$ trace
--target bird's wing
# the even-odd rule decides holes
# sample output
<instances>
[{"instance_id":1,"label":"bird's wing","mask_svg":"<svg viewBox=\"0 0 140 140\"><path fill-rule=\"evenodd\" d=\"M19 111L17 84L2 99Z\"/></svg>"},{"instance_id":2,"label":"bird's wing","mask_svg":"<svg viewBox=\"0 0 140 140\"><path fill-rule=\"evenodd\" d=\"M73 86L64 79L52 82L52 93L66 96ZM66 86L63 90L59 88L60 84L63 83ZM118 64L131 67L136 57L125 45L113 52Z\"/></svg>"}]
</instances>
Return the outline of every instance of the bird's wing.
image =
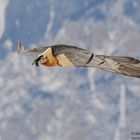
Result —
<instances>
[{"instance_id":1,"label":"bird's wing","mask_svg":"<svg viewBox=\"0 0 140 140\"><path fill-rule=\"evenodd\" d=\"M94 67L98 68L112 72L124 75L136 77L140 78L140 61L134 58L128 57L116 56L112 56L98 55L91 53L86 50L72 46L60 45L62 46L54 46L53 51L55 55L64 54L73 65L77 67Z\"/></svg>"},{"instance_id":2,"label":"bird's wing","mask_svg":"<svg viewBox=\"0 0 140 140\"><path fill-rule=\"evenodd\" d=\"M51 47L53 48L52 49L54 56L66 56L61 59L62 61L66 61L62 59L65 58L63 59L67 59L71 62L73 66L78 66L76 67L84 66L86 65L88 61L92 54L87 51L87 50L79 48L74 46L66 45L55 45Z\"/></svg>"},{"instance_id":3,"label":"bird's wing","mask_svg":"<svg viewBox=\"0 0 140 140\"><path fill-rule=\"evenodd\" d=\"M99 68L112 72L120 74L129 76L136 77L140 78L140 61L134 58L130 57L114 56L97 55L95 55L95 57L93 59L88 65L91 66L95 65L95 61L103 60L100 63L95 66L95 67Z\"/></svg>"},{"instance_id":4,"label":"bird's wing","mask_svg":"<svg viewBox=\"0 0 140 140\"><path fill-rule=\"evenodd\" d=\"M24 46L22 46L22 44L19 40L17 43L17 53L20 55L32 55L37 56L42 53L48 48L46 47L36 48L29 50L25 50Z\"/></svg>"},{"instance_id":5,"label":"bird's wing","mask_svg":"<svg viewBox=\"0 0 140 140\"><path fill-rule=\"evenodd\" d=\"M112 56L98 55L94 55L94 57L92 59L86 66L99 68L105 70L116 73L124 75L129 76L140 78L140 61L134 58L130 57L116 56Z\"/></svg>"}]
</instances>

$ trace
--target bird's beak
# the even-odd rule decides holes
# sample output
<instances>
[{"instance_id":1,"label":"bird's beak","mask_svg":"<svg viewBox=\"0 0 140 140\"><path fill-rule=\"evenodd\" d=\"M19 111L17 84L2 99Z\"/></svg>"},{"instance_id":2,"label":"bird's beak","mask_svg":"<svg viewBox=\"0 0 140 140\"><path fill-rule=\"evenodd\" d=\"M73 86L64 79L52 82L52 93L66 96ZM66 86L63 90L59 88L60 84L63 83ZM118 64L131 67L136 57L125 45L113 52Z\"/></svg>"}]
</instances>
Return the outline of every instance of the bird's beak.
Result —
<instances>
[{"instance_id":1,"label":"bird's beak","mask_svg":"<svg viewBox=\"0 0 140 140\"><path fill-rule=\"evenodd\" d=\"M32 63L32 65L36 65L38 68L39 65L37 61L35 59Z\"/></svg>"},{"instance_id":2,"label":"bird's beak","mask_svg":"<svg viewBox=\"0 0 140 140\"><path fill-rule=\"evenodd\" d=\"M42 56L37 57L32 63L33 66L34 64L38 67L39 66L39 62L42 58L44 56L40 55Z\"/></svg>"}]
</instances>

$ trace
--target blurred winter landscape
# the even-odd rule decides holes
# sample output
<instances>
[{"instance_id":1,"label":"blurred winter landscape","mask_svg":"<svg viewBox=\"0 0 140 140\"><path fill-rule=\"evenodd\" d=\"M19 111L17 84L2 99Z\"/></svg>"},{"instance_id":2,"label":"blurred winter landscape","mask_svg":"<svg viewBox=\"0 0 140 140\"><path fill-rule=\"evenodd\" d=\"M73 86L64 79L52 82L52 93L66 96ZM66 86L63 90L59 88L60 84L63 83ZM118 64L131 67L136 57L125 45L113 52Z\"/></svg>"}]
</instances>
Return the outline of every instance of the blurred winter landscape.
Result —
<instances>
[{"instance_id":1,"label":"blurred winter landscape","mask_svg":"<svg viewBox=\"0 0 140 140\"><path fill-rule=\"evenodd\" d=\"M33 59L29 57L21 57L16 54L16 44L17 40L21 40L27 49L40 46L44 46L62 43L74 45L84 48L96 53L111 55L127 55L140 59L140 0L21 0L0 0L0 140L95 140L130 140L132 136L131 132L140 132L140 79L117 75L92 68L47 68L41 67L37 68L31 65Z\"/></svg>"}]
</instances>

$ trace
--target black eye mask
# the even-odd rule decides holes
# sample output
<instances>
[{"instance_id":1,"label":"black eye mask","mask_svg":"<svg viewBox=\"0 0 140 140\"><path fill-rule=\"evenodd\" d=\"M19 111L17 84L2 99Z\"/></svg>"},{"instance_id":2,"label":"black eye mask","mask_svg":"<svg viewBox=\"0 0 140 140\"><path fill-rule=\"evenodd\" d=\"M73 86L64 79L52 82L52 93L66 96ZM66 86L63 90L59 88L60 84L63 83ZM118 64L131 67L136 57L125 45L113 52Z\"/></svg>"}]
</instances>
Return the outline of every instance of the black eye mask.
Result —
<instances>
[{"instance_id":1,"label":"black eye mask","mask_svg":"<svg viewBox=\"0 0 140 140\"><path fill-rule=\"evenodd\" d=\"M43 55L40 56L36 59L33 61L32 66L34 64L38 67L39 66L38 62L43 58Z\"/></svg>"}]
</instances>

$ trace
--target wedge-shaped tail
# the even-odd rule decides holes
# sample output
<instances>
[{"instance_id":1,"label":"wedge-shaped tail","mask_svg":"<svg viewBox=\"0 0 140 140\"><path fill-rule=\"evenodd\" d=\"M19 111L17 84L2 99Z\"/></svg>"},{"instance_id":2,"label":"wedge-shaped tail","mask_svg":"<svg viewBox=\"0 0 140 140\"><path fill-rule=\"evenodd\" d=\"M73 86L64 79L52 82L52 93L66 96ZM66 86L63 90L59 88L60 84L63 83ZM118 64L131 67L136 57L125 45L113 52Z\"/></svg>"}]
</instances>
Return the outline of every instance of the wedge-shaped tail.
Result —
<instances>
[{"instance_id":1,"label":"wedge-shaped tail","mask_svg":"<svg viewBox=\"0 0 140 140\"><path fill-rule=\"evenodd\" d=\"M89 66L93 66L97 68L98 68L112 72L125 75L129 76L136 77L140 78L140 61L134 58L130 57L114 56L97 55L94 56L94 57L88 65Z\"/></svg>"}]
</instances>

